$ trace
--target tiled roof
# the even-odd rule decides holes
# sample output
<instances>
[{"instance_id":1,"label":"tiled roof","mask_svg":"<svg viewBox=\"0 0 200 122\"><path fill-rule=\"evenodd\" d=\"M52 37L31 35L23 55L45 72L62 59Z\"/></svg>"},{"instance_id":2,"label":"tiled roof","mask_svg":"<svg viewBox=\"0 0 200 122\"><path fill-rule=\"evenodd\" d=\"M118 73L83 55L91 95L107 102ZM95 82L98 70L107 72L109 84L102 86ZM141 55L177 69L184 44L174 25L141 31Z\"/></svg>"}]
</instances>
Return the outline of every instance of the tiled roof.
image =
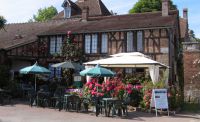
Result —
<instances>
[{"instance_id":1,"label":"tiled roof","mask_svg":"<svg viewBox=\"0 0 200 122\"><path fill-rule=\"evenodd\" d=\"M111 15L111 14L104 4L103 4L101 0L86 0L83 2L82 2L78 0L79 1L77 1L74 3L70 1L72 9L72 18L75 17L79 16L80 18L81 13L81 9L82 11L83 7L88 6L89 8L89 16L106 16ZM64 18L64 11L62 11L58 13L53 19L60 19Z\"/></svg>"},{"instance_id":2,"label":"tiled roof","mask_svg":"<svg viewBox=\"0 0 200 122\"><path fill-rule=\"evenodd\" d=\"M101 32L111 31L126 30L139 29L146 28L165 27L174 26L177 20L178 12L179 11L171 11L169 16L167 16L163 17L161 13L162 12L155 12L135 14L120 15L114 16L94 17L90 17L88 21L76 21L70 20L60 26L45 32L40 35L49 35L62 34L68 32L66 31L71 31L74 33L82 33Z\"/></svg>"},{"instance_id":3,"label":"tiled roof","mask_svg":"<svg viewBox=\"0 0 200 122\"><path fill-rule=\"evenodd\" d=\"M177 21L178 11L171 11L169 16L163 17L160 12L154 12L138 14L130 14L124 15L110 16L90 17L88 21L81 21L81 18L66 19L54 20L40 23L40 22L29 23L17 24L7 24L5 27L6 31L2 30L0 32L0 49L6 49L18 46L24 44L30 43L37 40L37 36L48 35L66 34L67 31L71 31L74 33L86 33L99 32L116 31L120 31L138 29L148 28L165 27L174 26Z\"/></svg>"},{"instance_id":4,"label":"tiled roof","mask_svg":"<svg viewBox=\"0 0 200 122\"><path fill-rule=\"evenodd\" d=\"M90 7L89 8L89 16L104 16L111 15L107 8L105 6L102 2L101 0L85 0L84 2L80 2L80 1L75 2L81 9L86 6Z\"/></svg>"},{"instance_id":5,"label":"tiled roof","mask_svg":"<svg viewBox=\"0 0 200 122\"><path fill-rule=\"evenodd\" d=\"M7 24L5 27L5 32L4 30L0 30L0 49L6 49L23 44L30 43L37 40L37 35L48 30L64 23L64 21L62 20L58 21L53 21L45 22L39 23L41 22L25 23L11 24Z\"/></svg>"}]
</instances>

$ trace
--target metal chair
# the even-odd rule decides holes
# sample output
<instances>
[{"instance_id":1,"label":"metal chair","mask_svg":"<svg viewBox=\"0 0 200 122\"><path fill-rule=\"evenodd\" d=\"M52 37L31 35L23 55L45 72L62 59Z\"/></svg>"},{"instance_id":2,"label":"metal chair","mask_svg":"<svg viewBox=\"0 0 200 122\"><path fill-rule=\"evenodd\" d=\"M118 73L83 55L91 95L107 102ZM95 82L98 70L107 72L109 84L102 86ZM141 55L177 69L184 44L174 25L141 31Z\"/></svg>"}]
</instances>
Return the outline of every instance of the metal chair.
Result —
<instances>
[{"instance_id":1,"label":"metal chair","mask_svg":"<svg viewBox=\"0 0 200 122\"><path fill-rule=\"evenodd\" d=\"M37 95L37 106L48 107L49 105L49 99L50 101L49 93L45 92L38 92Z\"/></svg>"}]
</instances>

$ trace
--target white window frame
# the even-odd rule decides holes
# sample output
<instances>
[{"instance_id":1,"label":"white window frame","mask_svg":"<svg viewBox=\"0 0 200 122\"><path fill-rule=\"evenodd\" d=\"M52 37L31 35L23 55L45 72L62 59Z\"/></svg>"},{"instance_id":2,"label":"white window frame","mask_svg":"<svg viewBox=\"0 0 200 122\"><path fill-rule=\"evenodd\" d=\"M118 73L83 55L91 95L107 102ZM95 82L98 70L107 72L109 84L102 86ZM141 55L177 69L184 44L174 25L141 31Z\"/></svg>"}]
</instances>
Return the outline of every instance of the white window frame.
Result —
<instances>
[{"instance_id":1,"label":"white window frame","mask_svg":"<svg viewBox=\"0 0 200 122\"><path fill-rule=\"evenodd\" d=\"M85 53L89 54L91 50L91 45L90 47L91 43L91 39L90 35L85 35Z\"/></svg>"},{"instance_id":2,"label":"white window frame","mask_svg":"<svg viewBox=\"0 0 200 122\"><path fill-rule=\"evenodd\" d=\"M137 31L137 51L139 52L143 52L143 32L141 31Z\"/></svg>"},{"instance_id":3,"label":"white window frame","mask_svg":"<svg viewBox=\"0 0 200 122\"><path fill-rule=\"evenodd\" d=\"M107 53L108 51L108 36L105 32L104 34L103 32L102 37L101 49L101 53Z\"/></svg>"},{"instance_id":4,"label":"white window frame","mask_svg":"<svg viewBox=\"0 0 200 122\"><path fill-rule=\"evenodd\" d=\"M56 53L61 54L62 52L62 45L63 41L62 40L62 36L57 36L56 49Z\"/></svg>"},{"instance_id":5,"label":"white window frame","mask_svg":"<svg viewBox=\"0 0 200 122\"><path fill-rule=\"evenodd\" d=\"M98 38L98 35L97 34L93 34L91 35L87 34L86 36L85 34L85 53L88 54L93 53L97 53Z\"/></svg>"},{"instance_id":6,"label":"white window frame","mask_svg":"<svg viewBox=\"0 0 200 122\"><path fill-rule=\"evenodd\" d=\"M71 8L72 7L69 6L65 7L64 14L66 15L63 15L67 18L70 18L71 16Z\"/></svg>"},{"instance_id":7,"label":"white window frame","mask_svg":"<svg viewBox=\"0 0 200 122\"><path fill-rule=\"evenodd\" d=\"M91 49L92 47L91 53L97 53L97 49L98 39L98 35L96 34L92 34L92 45Z\"/></svg>"},{"instance_id":8,"label":"white window frame","mask_svg":"<svg viewBox=\"0 0 200 122\"><path fill-rule=\"evenodd\" d=\"M55 54L56 53L61 54L62 52L61 47L62 49L62 42L63 44L62 36L54 36L50 37L50 54Z\"/></svg>"},{"instance_id":9,"label":"white window frame","mask_svg":"<svg viewBox=\"0 0 200 122\"><path fill-rule=\"evenodd\" d=\"M51 37L50 38L50 54L54 54L56 52L55 48L56 50L56 40L55 36Z\"/></svg>"},{"instance_id":10,"label":"white window frame","mask_svg":"<svg viewBox=\"0 0 200 122\"><path fill-rule=\"evenodd\" d=\"M127 32L127 52L133 52L135 50L133 44L134 39L133 38L133 32Z\"/></svg>"}]
</instances>

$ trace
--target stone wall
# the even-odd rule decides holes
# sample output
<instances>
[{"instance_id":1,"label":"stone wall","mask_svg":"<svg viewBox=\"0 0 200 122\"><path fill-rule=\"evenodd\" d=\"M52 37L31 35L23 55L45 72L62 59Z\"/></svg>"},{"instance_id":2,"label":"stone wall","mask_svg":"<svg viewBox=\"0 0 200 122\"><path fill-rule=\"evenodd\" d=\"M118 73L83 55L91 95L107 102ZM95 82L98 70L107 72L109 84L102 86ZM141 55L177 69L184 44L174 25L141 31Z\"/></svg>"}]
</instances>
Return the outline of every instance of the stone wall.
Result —
<instances>
[{"instance_id":1,"label":"stone wall","mask_svg":"<svg viewBox=\"0 0 200 122\"><path fill-rule=\"evenodd\" d=\"M191 43L186 42L188 43L183 43L184 52L183 56L184 64L184 89L185 99L186 101L195 102L200 102L200 43L196 43L190 42Z\"/></svg>"}]
</instances>

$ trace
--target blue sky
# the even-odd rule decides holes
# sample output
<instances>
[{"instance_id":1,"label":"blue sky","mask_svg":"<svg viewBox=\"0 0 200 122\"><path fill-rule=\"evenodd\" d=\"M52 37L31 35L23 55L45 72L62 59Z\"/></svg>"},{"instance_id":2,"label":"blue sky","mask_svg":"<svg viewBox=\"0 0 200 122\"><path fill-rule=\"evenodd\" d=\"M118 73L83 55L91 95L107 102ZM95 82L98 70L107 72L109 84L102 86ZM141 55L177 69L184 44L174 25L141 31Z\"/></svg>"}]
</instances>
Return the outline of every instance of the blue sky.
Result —
<instances>
[{"instance_id":1,"label":"blue sky","mask_svg":"<svg viewBox=\"0 0 200 122\"><path fill-rule=\"evenodd\" d=\"M1 0L0 9L0 15L2 15L7 19L8 23L17 23L26 22L31 18L33 14L36 14L38 9L41 8L47 7L51 5L55 6L60 12L62 9L61 5L64 0ZM180 10L180 16L182 16L182 12L183 8L188 8L189 12L189 28L195 31L195 35L200 38L200 14L198 14L200 7L200 0L173 0L173 2L177 5L179 10ZM109 10L111 10L119 14L124 14L128 13L128 10L138 1L136 0L102 0ZM73 0L71 1L75 1L77 0Z\"/></svg>"}]
</instances>

